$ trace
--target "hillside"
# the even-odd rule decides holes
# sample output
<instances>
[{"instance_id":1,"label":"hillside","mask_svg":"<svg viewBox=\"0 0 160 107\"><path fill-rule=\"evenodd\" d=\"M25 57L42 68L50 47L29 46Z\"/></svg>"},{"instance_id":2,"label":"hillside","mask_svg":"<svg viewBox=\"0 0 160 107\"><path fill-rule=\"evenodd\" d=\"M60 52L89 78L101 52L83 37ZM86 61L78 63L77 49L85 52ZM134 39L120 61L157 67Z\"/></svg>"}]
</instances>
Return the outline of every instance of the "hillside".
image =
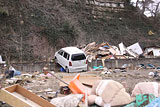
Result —
<instances>
[{"instance_id":1,"label":"hillside","mask_svg":"<svg viewBox=\"0 0 160 107\"><path fill-rule=\"evenodd\" d=\"M126 6L123 10L119 10L104 8L92 5L88 5L84 4L83 0L78 2L69 2L65 0L4 0L0 0L0 34L1 38L0 45L0 54L5 56L9 60L30 61L41 60L51 58L56 50L62 47L66 46L77 45L81 45L89 43L94 41L98 43L104 42L108 42L113 45L116 45L123 41L126 45L130 45L138 41L143 47L154 45L158 45L160 39L159 35L160 31L159 29L160 22L153 23L152 19L147 18L138 14L135 8L129 5ZM150 30L155 33L151 37L147 34Z\"/></svg>"}]
</instances>

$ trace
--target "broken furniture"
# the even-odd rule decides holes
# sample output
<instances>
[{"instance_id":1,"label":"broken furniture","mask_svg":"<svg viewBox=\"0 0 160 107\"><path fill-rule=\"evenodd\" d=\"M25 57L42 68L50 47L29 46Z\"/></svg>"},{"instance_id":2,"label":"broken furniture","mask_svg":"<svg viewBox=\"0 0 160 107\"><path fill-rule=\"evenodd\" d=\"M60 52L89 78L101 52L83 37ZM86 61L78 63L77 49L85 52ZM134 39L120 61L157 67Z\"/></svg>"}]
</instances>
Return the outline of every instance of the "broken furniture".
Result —
<instances>
[{"instance_id":1,"label":"broken furniture","mask_svg":"<svg viewBox=\"0 0 160 107\"><path fill-rule=\"evenodd\" d=\"M15 85L5 88L1 89L0 92L0 100L5 102L14 107L34 107L32 106L37 107L55 107L54 105L42 98L29 91L25 89L19 85Z\"/></svg>"}]
</instances>

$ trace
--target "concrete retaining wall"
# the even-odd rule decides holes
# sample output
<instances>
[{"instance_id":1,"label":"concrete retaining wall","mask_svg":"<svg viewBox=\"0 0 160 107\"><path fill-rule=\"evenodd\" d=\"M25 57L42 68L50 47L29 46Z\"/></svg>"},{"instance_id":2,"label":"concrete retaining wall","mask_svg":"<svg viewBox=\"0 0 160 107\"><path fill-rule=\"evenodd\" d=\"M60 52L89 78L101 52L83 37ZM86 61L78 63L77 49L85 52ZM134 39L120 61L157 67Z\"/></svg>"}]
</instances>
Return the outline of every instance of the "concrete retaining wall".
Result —
<instances>
[{"instance_id":1,"label":"concrete retaining wall","mask_svg":"<svg viewBox=\"0 0 160 107\"><path fill-rule=\"evenodd\" d=\"M125 64L133 64L131 65L135 66L139 64L143 64L147 65L148 64L152 64L156 66L159 66L160 68L160 58L150 58L146 59L131 59L133 60L125 59L121 59L117 60L111 59L105 60L105 66L109 68L118 68ZM20 71L29 72L38 71L42 71L43 67L47 64L49 68L49 70L54 70L55 68L55 64L52 62L39 62L37 63L22 63L24 64L16 63L12 64L12 66L16 69ZM92 63L88 63L88 65L89 67L98 66L102 65L102 61L100 60L96 60L92 61ZM1 68L0 70L1 70L3 65L1 65L0 64Z\"/></svg>"},{"instance_id":2,"label":"concrete retaining wall","mask_svg":"<svg viewBox=\"0 0 160 107\"><path fill-rule=\"evenodd\" d=\"M43 67L47 65L48 65L49 70L54 70L55 66L56 65L52 62L39 62L35 63L22 63L24 64L19 63L15 63L11 64L16 70L27 72L40 71L42 71ZM1 65L1 69L0 69L1 71L3 66L1 63L0 67Z\"/></svg>"},{"instance_id":3,"label":"concrete retaining wall","mask_svg":"<svg viewBox=\"0 0 160 107\"><path fill-rule=\"evenodd\" d=\"M111 59L105 60L105 66L109 68L118 68L125 64L132 64L134 66L141 64L147 65L148 64L152 64L156 66L160 66L160 58L149 58L145 59L147 58L143 58L141 59L117 59L119 60ZM102 65L102 61L100 60L95 60L93 61L91 62L93 63L89 63L90 68L91 67L95 66L99 66Z\"/></svg>"}]
</instances>

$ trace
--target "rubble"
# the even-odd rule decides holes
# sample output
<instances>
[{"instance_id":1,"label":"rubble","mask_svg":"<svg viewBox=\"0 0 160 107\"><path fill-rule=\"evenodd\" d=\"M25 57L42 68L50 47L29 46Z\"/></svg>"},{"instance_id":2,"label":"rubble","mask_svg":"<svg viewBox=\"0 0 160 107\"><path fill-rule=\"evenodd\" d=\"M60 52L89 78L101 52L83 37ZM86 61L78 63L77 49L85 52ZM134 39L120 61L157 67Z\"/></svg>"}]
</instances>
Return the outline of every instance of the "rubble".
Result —
<instances>
[{"instance_id":1,"label":"rubble","mask_svg":"<svg viewBox=\"0 0 160 107\"><path fill-rule=\"evenodd\" d=\"M124 83L120 83L113 80L112 79L108 80L98 80L98 78L93 76L84 76L80 77L80 81L79 82L84 86L89 88L90 85L86 84L91 84L90 90L91 88L91 93L86 94L86 90L82 93L78 91L76 93L72 90L70 86L64 86L64 84L61 84L58 88L57 85L59 84L55 83L58 81L52 74L57 75L54 73L49 71L46 75L44 72L39 72L27 73L16 76L5 81L5 84L15 84L17 81L21 81L21 85L26 89L31 92L49 101L53 104L57 106L62 107L67 105L67 107L73 107L72 104L75 105L91 105L94 103L100 106L104 105L109 107L112 106L117 106L121 105L122 106L126 105L126 107L132 107L131 105L135 104L140 100L136 100L136 97L142 95L140 96L144 98L145 97L147 93L150 98L152 96L148 94L151 94L157 97L160 95L156 94L157 88L157 83L152 82L148 82L138 83L135 87L132 92L132 94L128 93L129 92L125 89L128 87L128 84L123 82ZM118 69L112 70L104 67L102 71L99 73L102 75L109 75L114 77L112 78L115 78L120 77L118 78L128 77L132 76L132 78L139 78L137 77L144 78L144 76L138 75L130 75L125 73L124 75L120 74L122 72L127 69L126 63L122 68L123 69ZM71 80L73 80L74 76L70 76L72 74L68 74L69 76L63 76L62 79L64 81L69 85ZM77 94L83 94L82 96L77 98ZM15 81L10 83L9 82L9 80ZM52 75L51 76L47 76L48 73ZM83 90L83 87L78 87ZM138 89L142 90L139 93ZM113 75L118 74L117 77ZM89 80L94 82L90 83ZM97 70L93 72L98 72L98 70ZM85 97L85 100L81 100L79 99L84 99ZM43 74L45 76L40 76ZM96 84L94 86L94 83L98 83ZM103 85L104 83L104 87L102 87ZM88 95L88 97L86 96L84 95ZM75 101L72 100L75 99ZM115 73L113 72L116 71ZM69 100L72 99L71 101Z\"/></svg>"},{"instance_id":2,"label":"rubble","mask_svg":"<svg viewBox=\"0 0 160 107\"><path fill-rule=\"evenodd\" d=\"M136 43L126 48L123 43L121 43L119 44L119 48L115 46L112 46L106 42L106 43L97 44L94 42L93 42L89 44L84 48L82 49L86 54L87 55L87 59L88 59L90 63L92 59L93 60L94 60L98 58L101 59L122 59L131 58L135 57L133 58L138 58L143 52L139 44L140 43ZM127 52L128 54L130 56L127 56Z\"/></svg>"},{"instance_id":3,"label":"rubble","mask_svg":"<svg viewBox=\"0 0 160 107\"><path fill-rule=\"evenodd\" d=\"M148 75L154 77L155 75L155 73L153 72L149 72Z\"/></svg>"},{"instance_id":4,"label":"rubble","mask_svg":"<svg viewBox=\"0 0 160 107\"><path fill-rule=\"evenodd\" d=\"M144 54L146 58L151 58L160 57L160 47L158 46L153 46L151 47L146 47L144 51Z\"/></svg>"},{"instance_id":5,"label":"rubble","mask_svg":"<svg viewBox=\"0 0 160 107\"><path fill-rule=\"evenodd\" d=\"M155 66L151 64L147 64L147 68L154 69L155 67Z\"/></svg>"},{"instance_id":6,"label":"rubble","mask_svg":"<svg viewBox=\"0 0 160 107\"><path fill-rule=\"evenodd\" d=\"M57 107L77 107L84 95L82 94L71 94L69 95L68 95L64 97L60 97L52 99L53 100L49 101Z\"/></svg>"},{"instance_id":7,"label":"rubble","mask_svg":"<svg viewBox=\"0 0 160 107\"><path fill-rule=\"evenodd\" d=\"M5 64L6 63L3 59L1 55L0 56L0 64Z\"/></svg>"},{"instance_id":8,"label":"rubble","mask_svg":"<svg viewBox=\"0 0 160 107\"><path fill-rule=\"evenodd\" d=\"M130 104L129 104L123 107L147 107L145 106L151 103L151 102L155 100L156 97L152 94L138 94L140 95L136 95L136 97L135 101ZM152 107L153 107L153 106L152 105Z\"/></svg>"},{"instance_id":9,"label":"rubble","mask_svg":"<svg viewBox=\"0 0 160 107\"><path fill-rule=\"evenodd\" d=\"M93 60L95 60L100 59L98 60L105 59L136 59L134 58L138 59L139 57L143 57L143 56L147 58L150 57L159 57L160 55L159 51L160 49L159 47L155 47L147 48L143 51L139 43L138 42L133 44L134 45L131 45L127 47L122 43L118 44L119 48L116 46L108 44L110 43L104 42L100 44L96 44L96 42L91 42L93 43L90 43L85 47L81 49L84 51L87 56L88 61L91 62ZM153 54L150 54L151 53Z\"/></svg>"},{"instance_id":10,"label":"rubble","mask_svg":"<svg viewBox=\"0 0 160 107\"><path fill-rule=\"evenodd\" d=\"M160 97L155 99L151 102L151 103L146 106L147 107L154 107L159 106L160 102Z\"/></svg>"},{"instance_id":11,"label":"rubble","mask_svg":"<svg viewBox=\"0 0 160 107\"><path fill-rule=\"evenodd\" d=\"M136 54L141 55L143 52L138 42L134 44L126 48L130 50L131 50L136 53Z\"/></svg>"},{"instance_id":12,"label":"rubble","mask_svg":"<svg viewBox=\"0 0 160 107\"><path fill-rule=\"evenodd\" d=\"M103 66L97 66L99 67L93 66L93 70L102 70L103 68Z\"/></svg>"},{"instance_id":13,"label":"rubble","mask_svg":"<svg viewBox=\"0 0 160 107\"><path fill-rule=\"evenodd\" d=\"M123 107L121 106L131 107L140 104L138 98L145 98L146 95L150 99L156 96L153 98L159 97L159 83L154 81L160 79L159 73L158 66L151 62L148 62L148 64L139 64L138 62L136 66L131 63L126 63L126 62L119 67L115 68L107 68L107 63L106 65L104 61L107 56L103 56L105 57L101 57L102 63L95 66L90 66L90 70L87 72L79 73L82 75L77 76L77 73L73 73L69 74L64 72L55 72L51 71L45 66L42 71L31 72L27 73L23 72L19 75L9 78L4 81L4 88L11 85L18 84L22 86L27 90L39 96L53 104L57 106L63 106L72 107L72 104L80 107L87 106L95 104L95 105L111 107L112 106L118 106ZM99 52L103 50L111 46L107 44L103 44L101 48L97 48ZM91 46L96 45L94 42L93 44L88 46L86 50L91 52L96 48ZM145 104L146 106L151 107L150 104L155 104L154 99ZM82 94L82 97L77 98L73 97L77 95ZM113 55L109 50L111 58L119 55ZM90 50L90 46L92 47L92 51ZM4 77L0 74L0 78ZM74 79L74 87L72 85ZM75 102L73 102L73 98L75 98ZM116 49L115 47L112 49Z\"/></svg>"},{"instance_id":14,"label":"rubble","mask_svg":"<svg viewBox=\"0 0 160 107\"><path fill-rule=\"evenodd\" d=\"M14 67L10 66L8 71L7 69L5 72L6 79L7 78L11 78L18 75L21 75L21 72L15 69Z\"/></svg>"}]
</instances>

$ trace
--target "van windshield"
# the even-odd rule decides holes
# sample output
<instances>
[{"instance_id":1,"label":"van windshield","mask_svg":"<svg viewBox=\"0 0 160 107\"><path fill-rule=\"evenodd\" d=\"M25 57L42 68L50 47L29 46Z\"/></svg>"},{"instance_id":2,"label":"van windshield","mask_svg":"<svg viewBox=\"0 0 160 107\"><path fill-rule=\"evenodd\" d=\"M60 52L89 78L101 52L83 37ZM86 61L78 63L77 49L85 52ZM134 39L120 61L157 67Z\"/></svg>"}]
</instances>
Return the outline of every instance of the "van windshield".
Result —
<instances>
[{"instance_id":1,"label":"van windshield","mask_svg":"<svg viewBox=\"0 0 160 107\"><path fill-rule=\"evenodd\" d=\"M83 60L86 59L85 55L82 53L78 54L73 54L71 58L72 62L73 61Z\"/></svg>"}]
</instances>

